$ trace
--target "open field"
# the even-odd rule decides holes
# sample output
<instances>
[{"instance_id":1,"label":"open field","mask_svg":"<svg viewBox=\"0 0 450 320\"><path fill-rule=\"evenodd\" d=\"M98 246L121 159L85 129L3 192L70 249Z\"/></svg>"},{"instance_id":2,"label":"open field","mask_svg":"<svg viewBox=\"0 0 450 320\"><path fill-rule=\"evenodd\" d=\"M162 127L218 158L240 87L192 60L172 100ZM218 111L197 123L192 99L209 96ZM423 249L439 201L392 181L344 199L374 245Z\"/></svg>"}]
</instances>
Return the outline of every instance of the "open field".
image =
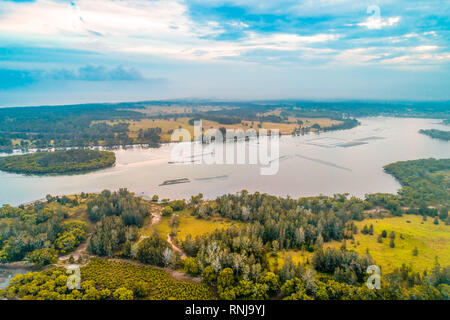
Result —
<instances>
[{"instance_id":1,"label":"open field","mask_svg":"<svg viewBox=\"0 0 450 320\"><path fill-rule=\"evenodd\" d=\"M295 264L302 263L306 263L308 258L311 261L312 253L306 251L288 250L283 250L273 254L275 253L269 253L267 257L268 257L269 263L272 270L274 270L278 263L278 268L282 267L284 263L284 261L289 255L292 259L292 260Z\"/></svg>"},{"instance_id":2,"label":"open field","mask_svg":"<svg viewBox=\"0 0 450 320\"><path fill-rule=\"evenodd\" d=\"M212 217L211 220L198 219L195 217L191 216L188 210L184 210L179 212L173 213L178 216L179 222L177 229L177 239L182 240L188 235L196 236L200 236L206 233L214 231L216 229L225 229L234 226L239 226L243 225L242 223L230 220L220 217ZM168 233L172 232L171 221L172 217L161 217L160 221L157 224L145 227L141 231L141 236L150 236L155 230L159 235L165 239Z\"/></svg>"},{"instance_id":3,"label":"open field","mask_svg":"<svg viewBox=\"0 0 450 320\"><path fill-rule=\"evenodd\" d=\"M428 217L427 221L422 222L422 217L417 215L403 215L405 216L382 219L373 219L365 220L355 223L360 231L365 225L373 224L374 230L374 235L365 235L360 233L356 235L354 245L347 240L347 248L355 251L363 255L368 248L371 255L378 264L382 266L384 272L392 271L394 268L399 267L404 263L412 266L413 270L417 271L430 270L434 264L435 257L438 256L440 264L444 266L450 264L450 226L446 225L440 220L439 225L435 225L432 218ZM396 234L395 243L395 248L390 248L389 241L390 243L389 235L393 230ZM383 243L377 243L378 235L385 229L389 237L383 239ZM418 247L418 255L416 258L412 253L414 247ZM325 246L338 247L342 244L335 242Z\"/></svg>"},{"instance_id":4,"label":"open field","mask_svg":"<svg viewBox=\"0 0 450 320\"><path fill-rule=\"evenodd\" d=\"M427 221L422 222L422 216L414 215L404 215L401 217L394 217L382 219L368 219L355 223L360 231L364 225L370 226L371 223L374 228L374 235L365 235L359 232L355 237L354 243L348 239L346 242L347 250L353 250L361 254L365 254L368 248L371 255L384 272L390 272L404 264L411 266L413 270L422 272L427 269L430 270L434 265L436 255L442 267L450 264L450 226L446 225L441 221L435 226L433 218L428 217ZM278 253L278 261L279 267L282 267L284 259L289 254L295 263L301 262L305 264L307 257L311 263L313 253L290 250L286 250ZM389 241L390 243L389 235L393 230L396 234L395 243L395 248L390 248ZM334 241L324 244L324 248L332 247L339 248L343 243ZM385 229L389 237L383 239L383 243L377 243L378 235ZM275 258L269 254L269 261L273 269ZM418 256L413 256L412 251L416 246L418 250Z\"/></svg>"},{"instance_id":5,"label":"open field","mask_svg":"<svg viewBox=\"0 0 450 320\"><path fill-rule=\"evenodd\" d=\"M210 120L202 120L202 125L204 130L213 129L218 129L222 127L229 129L241 129L245 130L249 129L253 129L257 130L261 128L269 130L274 129L279 129L282 135L290 134L301 126L298 123L299 120L303 121L304 126L310 126L317 124L323 127L328 127L335 124L339 124L341 121L324 118L291 118L289 123L283 123L263 122L262 124L258 121L243 121L239 124L226 125ZM138 121L134 121L130 122L130 131L129 136L133 138L137 138L137 132L141 129L156 128L158 127L162 129L161 138L162 142L171 142L171 135L169 131L181 128L188 130L193 136L193 127L188 122L192 118L184 117L182 118L160 119L145 119ZM313 131L316 129L310 129Z\"/></svg>"}]
</instances>

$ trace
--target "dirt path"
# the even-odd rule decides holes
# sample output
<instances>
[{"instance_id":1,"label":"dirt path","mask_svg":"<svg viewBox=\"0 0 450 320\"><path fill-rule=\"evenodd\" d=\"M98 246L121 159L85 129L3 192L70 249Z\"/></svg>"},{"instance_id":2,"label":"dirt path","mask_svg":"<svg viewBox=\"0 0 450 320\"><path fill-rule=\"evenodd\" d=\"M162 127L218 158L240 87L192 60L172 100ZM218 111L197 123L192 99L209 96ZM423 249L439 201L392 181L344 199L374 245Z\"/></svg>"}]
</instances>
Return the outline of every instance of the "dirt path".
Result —
<instances>
[{"instance_id":1,"label":"dirt path","mask_svg":"<svg viewBox=\"0 0 450 320\"><path fill-rule=\"evenodd\" d=\"M155 206L152 205L150 209L150 214L152 217L152 218L149 223L148 223L142 228L147 230L149 228L159 223L161 219L161 211L157 208L159 207ZM138 243L147 238L149 238L149 236L147 236L141 235L139 238Z\"/></svg>"},{"instance_id":2,"label":"dirt path","mask_svg":"<svg viewBox=\"0 0 450 320\"><path fill-rule=\"evenodd\" d=\"M152 218L151 225L155 225L155 224L159 223L159 222L161 218L161 212L157 206L151 206L150 211L151 216L152 214Z\"/></svg>"},{"instance_id":3,"label":"dirt path","mask_svg":"<svg viewBox=\"0 0 450 320\"><path fill-rule=\"evenodd\" d=\"M181 254L181 258L182 260L187 258L187 255L183 252L181 248L177 247L173 242L172 238L169 233L168 235L167 233L167 240L171 246L173 250L179 252Z\"/></svg>"}]
</instances>

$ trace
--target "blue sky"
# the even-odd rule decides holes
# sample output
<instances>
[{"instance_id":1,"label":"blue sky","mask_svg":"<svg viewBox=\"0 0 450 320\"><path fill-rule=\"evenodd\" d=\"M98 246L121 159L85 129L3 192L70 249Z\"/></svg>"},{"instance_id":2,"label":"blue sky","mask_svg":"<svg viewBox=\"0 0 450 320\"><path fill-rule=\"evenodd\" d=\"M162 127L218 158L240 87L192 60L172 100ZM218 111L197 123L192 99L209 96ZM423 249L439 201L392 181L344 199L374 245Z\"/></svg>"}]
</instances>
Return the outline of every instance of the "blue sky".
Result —
<instances>
[{"instance_id":1,"label":"blue sky","mask_svg":"<svg viewBox=\"0 0 450 320\"><path fill-rule=\"evenodd\" d=\"M12 1L0 0L0 105L28 105L182 98L255 99L332 99L435 100L450 99L449 60L450 2L429 0L418 1L278 0L48 0Z\"/></svg>"}]
</instances>

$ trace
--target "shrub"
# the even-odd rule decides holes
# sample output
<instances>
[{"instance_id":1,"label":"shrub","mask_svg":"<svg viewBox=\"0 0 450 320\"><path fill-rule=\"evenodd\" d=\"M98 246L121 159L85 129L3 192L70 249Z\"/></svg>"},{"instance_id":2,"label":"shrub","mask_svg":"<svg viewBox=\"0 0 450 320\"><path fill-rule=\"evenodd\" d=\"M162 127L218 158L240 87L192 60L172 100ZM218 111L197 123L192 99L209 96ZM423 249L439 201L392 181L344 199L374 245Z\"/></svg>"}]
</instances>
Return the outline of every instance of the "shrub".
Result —
<instances>
[{"instance_id":1,"label":"shrub","mask_svg":"<svg viewBox=\"0 0 450 320\"><path fill-rule=\"evenodd\" d=\"M164 207L164 208L161 213L163 217L164 216L170 216L172 215L174 210L173 209L172 207L168 206Z\"/></svg>"}]
</instances>

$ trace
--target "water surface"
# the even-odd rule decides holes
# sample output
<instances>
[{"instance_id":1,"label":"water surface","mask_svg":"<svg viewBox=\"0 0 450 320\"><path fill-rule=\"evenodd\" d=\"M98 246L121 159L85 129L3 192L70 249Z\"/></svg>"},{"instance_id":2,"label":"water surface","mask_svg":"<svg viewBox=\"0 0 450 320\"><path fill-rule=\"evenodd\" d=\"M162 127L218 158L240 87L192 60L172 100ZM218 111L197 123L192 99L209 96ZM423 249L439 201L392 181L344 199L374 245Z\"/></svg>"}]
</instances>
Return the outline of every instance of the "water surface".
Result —
<instances>
[{"instance_id":1,"label":"water surface","mask_svg":"<svg viewBox=\"0 0 450 320\"><path fill-rule=\"evenodd\" d=\"M168 144L158 149L149 149L135 148L116 151L117 163L114 167L87 174L67 176L29 176L0 172L0 204L7 204L15 205L44 198L47 194L58 195L85 192L98 192L104 189L115 190L123 186L138 194L150 197L156 193L162 198L179 199L202 193L209 198L246 189L251 192L258 191L283 196L299 197L323 194L348 193L360 197L368 193L381 192L396 193L400 186L394 178L383 171L383 166L396 161L426 158L450 158L450 144L418 133L419 129L437 129L448 130L448 126L441 125L441 120L375 117L359 119L362 124L354 129L293 137L284 135L280 140L280 168L278 174L271 176L260 176L260 165L210 165L193 163L182 165L169 164L172 145ZM191 181L187 183L160 186L165 180L186 178Z\"/></svg>"}]
</instances>

